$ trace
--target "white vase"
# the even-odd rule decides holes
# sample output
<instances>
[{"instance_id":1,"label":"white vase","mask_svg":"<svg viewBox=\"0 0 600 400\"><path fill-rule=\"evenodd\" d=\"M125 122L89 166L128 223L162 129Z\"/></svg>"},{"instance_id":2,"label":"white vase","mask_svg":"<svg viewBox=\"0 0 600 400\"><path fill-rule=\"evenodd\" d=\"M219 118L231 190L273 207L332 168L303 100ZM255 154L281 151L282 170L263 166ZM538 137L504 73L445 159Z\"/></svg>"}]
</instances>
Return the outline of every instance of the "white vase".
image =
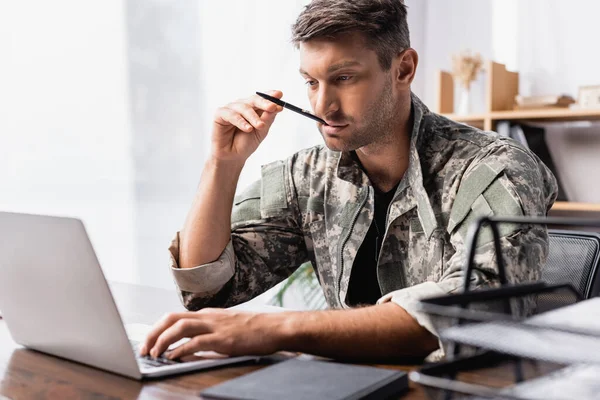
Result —
<instances>
[{"instance_id":1,"label":"white vase","mask_svg":"<svg viewBox=\"0 0 600 400\"><path fill-rule=\"evenodd\" d=\"M466 87L462 85L459 85L458 104L457 111L456 109L456 114L461 115L467 115L471 113L471 94L470 87Z\"/></svg>"}]
</instances>

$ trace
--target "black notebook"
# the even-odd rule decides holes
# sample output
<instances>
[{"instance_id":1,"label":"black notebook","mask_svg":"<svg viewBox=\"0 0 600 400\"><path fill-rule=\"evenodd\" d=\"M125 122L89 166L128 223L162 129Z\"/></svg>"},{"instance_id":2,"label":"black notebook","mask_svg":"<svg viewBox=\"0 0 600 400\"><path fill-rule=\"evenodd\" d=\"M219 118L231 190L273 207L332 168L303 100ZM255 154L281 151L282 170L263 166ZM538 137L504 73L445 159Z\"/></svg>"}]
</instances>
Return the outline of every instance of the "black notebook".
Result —
<instances>
[{"instance_id":1,"label":"black notebook","mask_svg":"<svg viewBox=\"0 0 600 400\"><path fill-rule=\"evenodd\" d=\"M386 369L321 361L292 359L231 380L213 387L201 392L202 398L213 399L266 400L314 400L325 399L330 400L385 399L399 395L408 388L408 378L405 372Z\"/></svg>"}]
</instances>

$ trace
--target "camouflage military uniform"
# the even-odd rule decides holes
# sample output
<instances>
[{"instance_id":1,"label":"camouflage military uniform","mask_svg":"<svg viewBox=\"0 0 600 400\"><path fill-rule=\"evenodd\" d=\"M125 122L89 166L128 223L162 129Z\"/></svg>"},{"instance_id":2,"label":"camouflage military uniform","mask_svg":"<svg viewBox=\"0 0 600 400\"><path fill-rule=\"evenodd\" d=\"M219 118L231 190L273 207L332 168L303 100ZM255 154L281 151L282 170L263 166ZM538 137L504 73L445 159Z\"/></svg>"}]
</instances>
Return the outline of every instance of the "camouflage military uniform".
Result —
<instances>
[{"instance_id":1,"label":"camouflage military uniform","mask_svg":"<svg viewBox=\"0 0 600 400\"><path fill-rule=\"evenodd\" d=\"M478 215L516 216L521 215L543 216L550 209L556 196L556 181L551 173L536 156L510 139L459 124L431 112L413 95L414 128L411 134L410 163L389 208L385 235L377 266L377 277L383 296L378 302L393 301L404 308L432 333L436 331L430 320L415 309L416 301L426 297L448 294L462 289L465 254L465 235L470 222ZM178 243L177 237L170 248L173 274L187 308L193 310L208 306L226 307L251 299L286 278L302 263L310 261L314 267L330 308L347 308L346 297L354 259L374 218L374 190L367 176L349 154L331 151L322 145L299 152L285 160L262 167L262 178L236 197L232 214L231 241L217 262L189 269L177 269ZM537 280L548 251L548 239L545 227L514 225L502 229L502 245L507 267L507 277L512 283ZM498 280L490 236L480 241L473 287L483 287L496 284Z\"/></svg>"}]
</instances>

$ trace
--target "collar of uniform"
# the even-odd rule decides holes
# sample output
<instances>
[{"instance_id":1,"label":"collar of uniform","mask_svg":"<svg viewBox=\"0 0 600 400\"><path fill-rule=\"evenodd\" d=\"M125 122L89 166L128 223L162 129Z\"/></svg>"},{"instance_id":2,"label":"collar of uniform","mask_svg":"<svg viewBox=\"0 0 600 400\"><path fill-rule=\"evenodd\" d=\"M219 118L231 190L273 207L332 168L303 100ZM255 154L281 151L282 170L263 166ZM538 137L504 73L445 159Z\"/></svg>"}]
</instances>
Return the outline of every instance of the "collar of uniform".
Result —
<instances>
[{"instance_id":1,"label":"collar of uniform","mask_svg":"<svg viewBox=\"0 0 600 400\"><path fill-rule=\"evenodd\" d=\"M367 186L371 184L369 178L352 155L351 152L341 152L338 161L336 171L337 177L342 180L349 182L355 185L360 187Z\"/></svg>"}]
</instances>

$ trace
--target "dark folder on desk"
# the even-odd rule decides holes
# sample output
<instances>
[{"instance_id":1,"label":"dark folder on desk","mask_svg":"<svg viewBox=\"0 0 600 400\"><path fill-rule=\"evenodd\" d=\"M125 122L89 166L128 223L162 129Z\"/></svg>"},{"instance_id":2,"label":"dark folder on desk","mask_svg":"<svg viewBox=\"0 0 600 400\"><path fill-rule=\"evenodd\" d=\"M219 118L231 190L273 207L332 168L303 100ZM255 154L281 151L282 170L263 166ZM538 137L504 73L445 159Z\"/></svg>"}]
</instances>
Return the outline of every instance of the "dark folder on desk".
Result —
<instances>
[{"instance_id":1,"label":"dark folder on desk","mask_svg":"<svg viewBox=\"0 0 600 400\"><path fill-rule=\"evenodd\" d=\"M205 398L211 399L268 400L272 399L303 400L311 400L326 399L330 400L383 399L398 395L408 389L408 380L405 372L380 368L353 365L322 361L292 359L231 380L203 391L201 395Z\"/></svg>"}]
</instances>

